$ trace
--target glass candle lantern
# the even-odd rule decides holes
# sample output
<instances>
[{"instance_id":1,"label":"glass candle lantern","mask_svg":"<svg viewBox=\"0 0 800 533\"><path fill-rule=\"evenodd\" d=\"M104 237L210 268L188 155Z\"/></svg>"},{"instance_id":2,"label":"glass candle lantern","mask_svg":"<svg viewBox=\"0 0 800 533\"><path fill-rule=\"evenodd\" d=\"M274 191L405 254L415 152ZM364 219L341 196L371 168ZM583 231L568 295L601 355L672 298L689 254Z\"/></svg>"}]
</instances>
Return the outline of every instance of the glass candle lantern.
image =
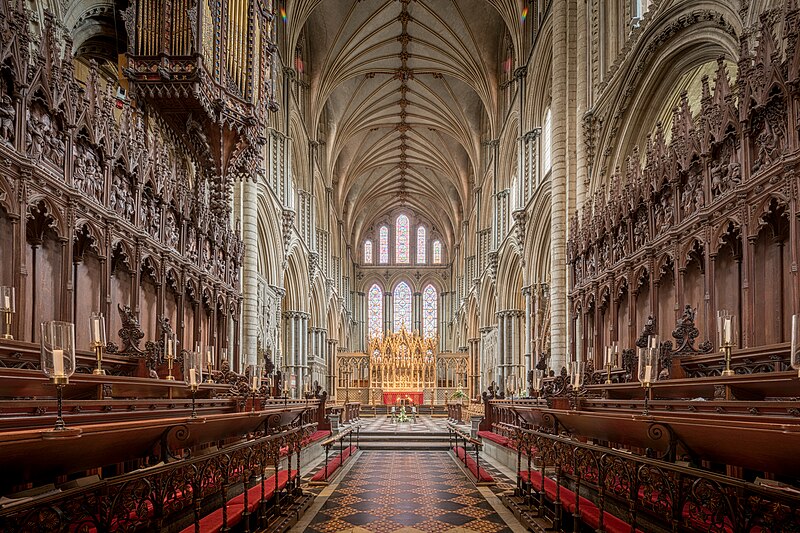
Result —
<instances>
[{"instance_id":1,"label":"glass candle lantern","mask_svg":"<svg viewBox=\"0 0 800 533\"><path fill-rule=\"evenodd\" d=\"M658 363L658 353L657 348L639 348L638 374L638 378L642 386L648 387L657 379Z\"/></svg>"},{"instance_id":2,"label":"glass candle lantern","mask_svg":"<svg viewBox=\"0 0 800 533\"><path fill-rule=\"evenodd\" d=\"M164 357L166 360L168 368L168 374L166 377L167 380L174 381L174 377L172 373L173 365L177 355L177 342L175 334L165 334L164 339Z\"/></svg>"},{"instance_id":3,"label":"glass candle lantern","mask_svg":"<svg viewBox=\"0 0 800 533\"><path fill-rule=\"evenodd\" d=\"M89 320L90 330L90 346L95 352L97 363L97 367L93 370L93 374L98 375L104 375L105 372L102 368L102 360L103 350L106 344L106 335L104 318L102 313L92 313Z\"/></svg>"},{"instance_id":4,"label":"glass candle lantern","mask_svg":"<svg viewBox=\"0 0 800 533\"><path fill-rule=\"evenodd\" d=\"M256 402L256 396L260 391L262 384L262 375L264 371L263 365L254 365L251 367L252 371L250 379L250 384L252 392L252 399L251 412L255 412Z\"/></svg>"},{"instance_id":5,"label":"glass candle lantern","mask_svg":"<svg viewBox=\"0 0 800 533\"><path fill-rule=\"evenodd\" d=\"M0 311L3 315L4 328L2 338L11 340L13 337L11 333L11 319L12 315L15 311L15 288L7 286L0 286Z\"/></svg>"},{"instance_id":6,"label":"glass candle lantern","mask_svg":"<svg viewBox=\"0 0 800 533\"><path fill-rule=\"evenodd\" d=\"M717 335L718 345L721 349L726 346L732 346L736 344L737 338L736 318L735 315L731 315L727 310L720 310L717 314Z\"/></svg>"},{"instance_id":7,"label":"glass candle lantern","mask_svg":"<svg viewBox=\"0 0 800 533\"><path fill-rule=\"evenodd\" d=\"M534 369L532 372L532 388L538 395L542 389L543 383L544 372L538 369Z\"/></svg>"},{"instance_id":8,"label":"glass candle lantern","mask_svg":"<svg viewBox=\"0 0 800 533\"><path fill-rule=\"evenodd\" d=\"M261 387L262 383L263 365L254 365L252 368L251 383L250 383L252 391L258 391Z\"/></svg>"},{"instance_id":9,"label":"glass candle lantern","mask_svg":"<svg viewBox=\"0 0 800 533\"><path fill-rule=\"evenodd\" d=\"M518 389L518 377L514 374L510 374L506 379L506 389L509 394L513 397L516 393Z\"/></svg>"},{"instance_id":10,"label":"glass candle lantern","mask_svg":"<svg viewBox=\"0 0 800 533\"><path fill-rule=\"evenodd\" d=\"M215 364L215 350L214 346L206 346L206 360L207 376L206 383L213 383L212 374Z\"/></svg>"},{"instance_id":11,"label":"glass candle lantern","mask_svg":"<svg viewBox=\"0 0 800 533\"><path fill-rule=\"evenodd\" d=\"M191 419L197 418L196 407L196 393L202 381L203 367L203 358L201 352L186 352L183 356L183 372L184 380L191 391L192 397L192 406Z\"/></svg>"},{"instance_id":12,"label":"glass candle lantern","mask_svg":"<svg viewBox=\"0 0 800 533\"><path fill-rule=\"evenodd\" d=\"M579 362L570 362L568 371L570 379L570 383L573 389L576 390L582 387L584 378L585 366L585 362L581 361Z\"/></svg>"},{"instance_id":13,"label":"glass candle lantern","mask_svg":"<svg viewBox=\"0 0 800 533\"><path fill-rule=\"evenodd\" d=\"M76 361L75 354L75 339L74 324L66 322L54 321L48 321L41 324L41 366L43 373L55 383L67 383L70 376L74 373Z\"/></svg>"},{"instance_id":14,"label":"glass candle lantern","mask_svg":"<svg viewBox=\"0 0 800 533\"><path fill-rule=\"evenodd\" d=\"M203 369L201 354L195 351L191 352L185 352L183 358L183 372L184 380L189 387L196 390L202 381Z\"/></svg>"}]
</instances>

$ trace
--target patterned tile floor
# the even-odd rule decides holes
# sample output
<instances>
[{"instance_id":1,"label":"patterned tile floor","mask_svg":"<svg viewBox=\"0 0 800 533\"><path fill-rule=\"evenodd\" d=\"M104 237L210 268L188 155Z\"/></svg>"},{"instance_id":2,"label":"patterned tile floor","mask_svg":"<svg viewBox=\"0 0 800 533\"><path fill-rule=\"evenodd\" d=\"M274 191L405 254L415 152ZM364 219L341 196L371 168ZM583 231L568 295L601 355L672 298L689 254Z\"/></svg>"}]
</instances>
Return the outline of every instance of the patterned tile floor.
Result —
<instances>
[{"instance_id":1,"label":"patterned tile floor","mask_svg":"<svg viewBox=\"0 0 800 533\"><path fill-rule=\"evenodd\" d=\"M341 531L387 533L424 532L478 532L491 533L520 531L519 524L511 517L508 524L481 492L485 491L489 498L496 500L495 493L485 488L478 489L466 479L464 474L448 452L369 451L362 452L350 469L334 488L317 513L307 524L298 524L294 531L306 531L312 533L328 533Z\"/></svg>"},{"instance_id":2,"label":"patterned tile floor","mask_svg":"<svg viewBox=\"0 0 800 533\"><path fill-rule=\"evenodd\" d=\"M394 422L388 417L383 415L372 419L365 418L361 420L361 431L376 432L421 432L448 433L446 418L434 418L428 415L423 415L417 416L415 421L403 422L405 423Z\"/></svg>"}]
</instances>

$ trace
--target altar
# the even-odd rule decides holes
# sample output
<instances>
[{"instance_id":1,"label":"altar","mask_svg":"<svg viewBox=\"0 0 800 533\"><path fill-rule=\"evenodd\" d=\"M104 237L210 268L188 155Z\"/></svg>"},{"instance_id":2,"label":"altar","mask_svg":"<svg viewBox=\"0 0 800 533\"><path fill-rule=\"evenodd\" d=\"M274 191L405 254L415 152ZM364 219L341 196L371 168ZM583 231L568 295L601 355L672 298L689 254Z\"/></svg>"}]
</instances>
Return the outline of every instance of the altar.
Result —
<instances>
[{"instance_id":1,"label":"altar","mask_svg":"<svg viewBox=\"0 0 800 533\"><path fill-rule=\"evenodd\" d=\"M469 355L465 353L438 353L436 337L423 337L416 331L409 331L402 328L396 332L390 332L368 339L366 352L356 353L337 353L335 371L338 378L336 389L336 400L357 401L367 405L377 405L396 406L399 400L418 405L442 405L448 403L456 392L466 390Z\"/></svg>"},{"instance_id":2,"label":"altar","mask_svg":"<svg viewBox=\"0 0 800 533\"><path fill-rule=\"evenodd\" d=\"M419 405L423 404L423 391L383 391L383 405L395 405L400 400L406 400L415 405Z\"/></svg>"}]
</instances>

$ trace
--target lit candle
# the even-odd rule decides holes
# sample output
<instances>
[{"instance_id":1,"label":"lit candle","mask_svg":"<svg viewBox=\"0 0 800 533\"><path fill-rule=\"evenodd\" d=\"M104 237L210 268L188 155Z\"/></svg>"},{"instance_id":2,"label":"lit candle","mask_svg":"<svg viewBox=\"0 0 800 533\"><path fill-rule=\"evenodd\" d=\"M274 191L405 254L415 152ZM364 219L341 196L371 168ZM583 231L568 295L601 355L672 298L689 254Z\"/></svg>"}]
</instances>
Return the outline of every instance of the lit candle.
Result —
<instances>
[{"instance_id":1,"label":"lit candle","mask_svg":"<svg viewBox=\"0 0 800 533\"><path fill-rule=\"evenodd\" d=\"M725 319L725 325L724 329L725 333L725 344L732 344L732 317L728 315Z\"/></svg>"},{"instance_id":2,"label":"lit candle","mask_svg":"<svg viewBox=\"0 0 800 533\"><path fill-rule=\"evenodd\" d=\"M652 365L646 365L645 369L644 382L649 383L652 381Z\"/></svg>"},{"instance_id":3,"label":"lit candle","mask_svg":"<svg viewBox=\"0 0 800 533\"><path fill-rule=\"evenodd\" d=\"M174 339L167 336L165 336L166 349L167 353L166 354L169 359L173 356L173 347Z\"/></svg>"},{"instance_id":4,"label":"lit candle","mask_svg":"<svg viewBox=\"0 0 800 533\"><path fill-rule=\"evenodd\" d=\"M213 347L208 347L207 352L207 362L209 365L213 364L213 354L214 350Z\"/></svg>"},{"instance_id":5,"label":"lit candle","mask_svg":"<svg viewBox=\"0 0 800 533\"><path fill-rule=\"evenodd\" d=\"M92 339L94 343L101 343L100 330L100 321L99 317L93 317L92 322Z\"/></svg>"},{"instance_id":6,"label":"lit candle","mask_svg":"<svg viewBox=\"0 0 800 533\"><path fill-rule=\"evenodd\" d=\"M258 377L254 375L253 377L252 375L252 389L255 390L259 388L258 383Z\"/></svg>"},{"instance_id":7,"label":"lit candle","mask_svg":"<svg viewBox=\"0 0 800 533\"><path fill-rule=\"evenodd\" d=\"M5 294L4 297L4 304L3 308L8 311L10 312L11 310L11 299L10 294Z\"/></svg>"},{"instance_id":8,"label":"lit candle","mask_svg":"<svg viewBox=\"0 0 800 533\"><path fill-rule=\"evenodd\" d=\"M61 349L53 349L53 371L54 377L65 377L64 366L64 351Z\"/></svg>"},{"instance_id":9,"label":"lit candle","mask_svg":"<svg viewBox=\"0 0 800 533\"><path fill-rule=\"evenodd\" d=\"M196 375L196 369L194 368L189 368L190 385L195 385L197 384Z\"/></svg>"}]
</instances>

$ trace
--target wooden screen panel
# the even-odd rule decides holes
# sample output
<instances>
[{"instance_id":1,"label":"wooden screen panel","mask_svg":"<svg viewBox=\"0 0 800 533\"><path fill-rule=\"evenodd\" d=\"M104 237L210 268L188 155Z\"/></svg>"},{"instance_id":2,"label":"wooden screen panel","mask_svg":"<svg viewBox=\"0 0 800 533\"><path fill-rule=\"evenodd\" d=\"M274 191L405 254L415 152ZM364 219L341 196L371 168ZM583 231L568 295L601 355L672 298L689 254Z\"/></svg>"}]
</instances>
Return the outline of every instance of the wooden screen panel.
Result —
<instances>
[{"instance_id":1,"label":"wooden screen panel","mask_svg":"<svg viewBox=\"0 0 800 533\"><path fill-rule=\"evenodd\" d=\"M617 329L619 337L619 344L626 347L633 346L635 340L630 331L629 294L626 286L618 301Z\"/></svg>"},{"instance_id":2,"label":"wooden screen panel","mask_svg":"<svg viewBox=\"0 0 800 533\"><path fill-rule=\"evenodd\" d=\"M121 319L116 305L123 306L129 306L131 302L131 286L132 282L131 275L128 271L121 268L118 268L111 277L111 282L110 286L112 306L110 310L110 327L107 336L108 340L117 344L122 347L121 340L118 333L122 326Z\"/></svg>"},{"instance_id":3,"label":"wooden screen panel","mask_svg":"<svg viewBox=\"0 0 800 533\"><path fill-rule=\"evenodd\" d=\"M659 281L658 290L658 312L657 329L659 336L662 340L671 340L671 335L676 323L676 304L675 300L676 296L674 273L670 270L662 275Z\"/></svg>"},{"instance_id":4,"label":"wooden screen panel","mask_svg":"<svg viewBox=\"0 0 800 533\"><path fill-rule=\"evenodd\" d=\"M139 307L141 328L144 334L144 339L155 339L157 328L156 329L158 293L158 289L154 282L147 276L142 276L140 288L140 300Z\"/></svg>"},{"instance_id":5,"label":"wooden screen panel","mask_svg":"<svg viewBox=\"0 0 800 533\"><path fill-rule=\"evenodd\" d=\"M7 286L13 286L14 232L14 227L5 210L0 206L0 248L3 252L0 255L0 285Z\"/></svg>"},{"instance_id":6,"label":"wooden screen panel","mask_svg":"<svg viewBox=\"0 0 800 533\"><path fill-rule=\"evenodd\" d=\"M75 265L74 314L76 349L81 350L90 350L89 319L92 313L101 311L101 292L102 266L97 255L90 253L86 253L81 262ZM106 337L110 337L109 332Z\"/></svg>"},{"instance_id":7,"label":"wooden screen panel","mask_svg":"<svg viewBox=\"0 0 800 533\"><path fill-rule=\"evenodd\" d=\"M754 263L753 288L755 299L754 317L757 317L756 327L754 329L754 346L777 343L783 341L783 296L784 259L783 261L784 244L771 236L769 231L766 227L759 234L754 247ZM761 316L764 320L758 320Z\"/></svg>"},{"instance_id":8,"label":"wooden screen panel","mask_svg":"<svg viewBox=\"0 0 800 533\"><path fill-rule=\"evenodd\" d=\"M694 259L689 261L683 276L683 297L680 303L680 309L682 313L683 306L689 305L694 309L696 309L695 324L700 333L700 339L704 340L708 338L708 330L706 322L705 309L705 275L702 271L698 260Z\"/></svg>"},{"instance_id":9,"label":"wooden screen panel","mask_svg":"<svg viewBox=\"0 0 800 533\"><path fill-rule=\"evenodd\" d=\"M721 247L716 257L714 273L714 291L716 303L713 311L726 310L737 317L737 326L741 325L742 310L741 303L742 279L741 262L739 257L734 254L734 250L738 249L739 242L737 237L733 246L727 243ZM737 334L739 340L741 340L740 330ZM714 339L708 339L715 343Z\"/></svg>"},{"instance_id":10,"label":"wooden screen panel","mask_svg":"<svg viewBox=\"0 0 800 533\"><path fill-rule=\"evenodd\" d=\"M26 249L29 281L25 291L25 296L30 304L30 314L22 331L23 335L21 340L33 342L38 342L40 335L40 325L42 321L61 320L60 306L63 293L61 285L61 275L63 247L53 236L48 234L39 246L26 245Z\"/></svg>"},{"instance_id":11,"label":"wooden screen panel","mask_svg":"<svg viewBox=\"0 0 800 533\"><path fill-rule=\"evenodd\" d=\"M652 314L651 297L649 282L649 280L644 282L644 284L639 287L639 291L636 297L635 309L636 315L636 322L635 333L638 337L648 320L648 317ZM662 338L659 340L668 340L663 338Z\"/></svg>"}]
</instances>

